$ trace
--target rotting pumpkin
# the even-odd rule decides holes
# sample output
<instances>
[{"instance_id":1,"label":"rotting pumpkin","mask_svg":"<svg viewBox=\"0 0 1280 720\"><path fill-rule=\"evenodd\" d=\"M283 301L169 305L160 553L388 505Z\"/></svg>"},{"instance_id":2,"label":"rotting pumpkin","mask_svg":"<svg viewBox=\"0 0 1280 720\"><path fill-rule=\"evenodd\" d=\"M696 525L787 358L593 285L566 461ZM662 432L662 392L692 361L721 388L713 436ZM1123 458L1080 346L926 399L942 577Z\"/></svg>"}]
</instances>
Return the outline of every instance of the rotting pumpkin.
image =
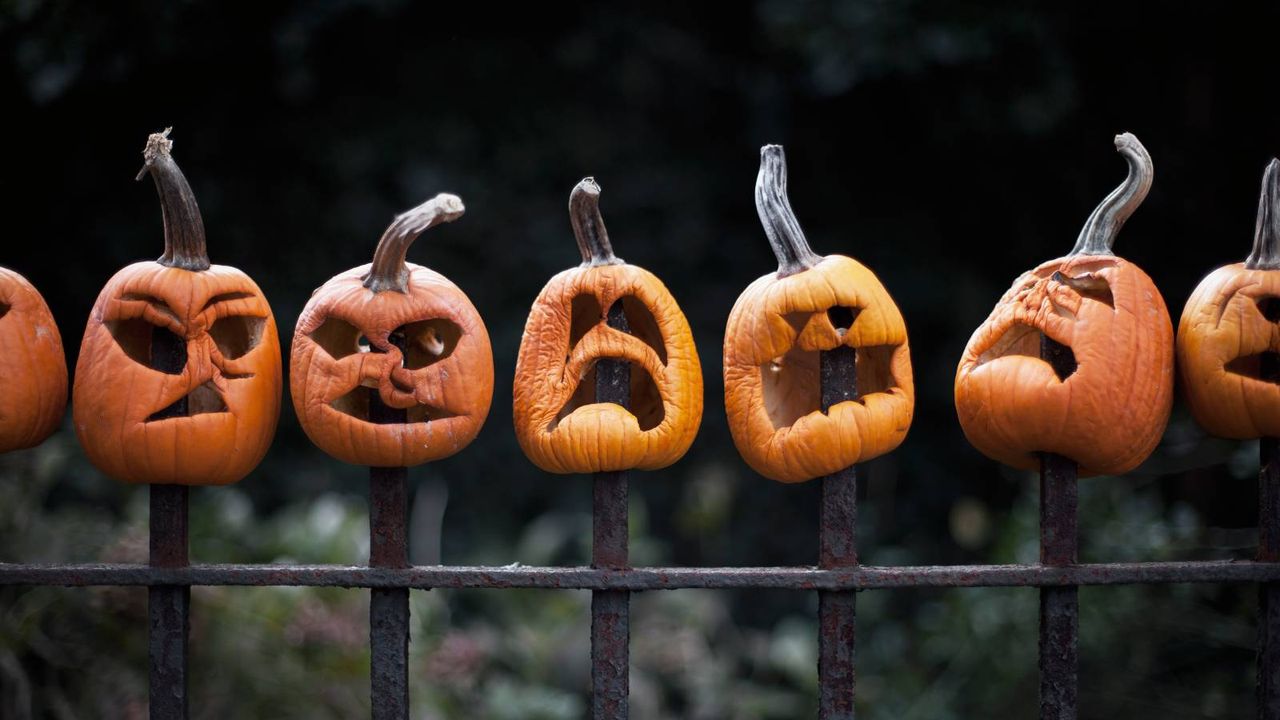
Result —
<instances>
[{"instance_id":1,"label":"rotting pumpkin","mask_svg":"<svg viewBox=\"0 0 1280 720\"><path fill-rule=\"evenodd\" d=\"M475 438L487 417L492 397L494 370L489 336L478 312L461 288L436 271L405 261L408 248L428 227L459 218L465 210L459 197L443 193L394 218L375 249L373 262L336 275L315 291L300 315L293 339L290 387L295 410L308 437L325 452L348 463L378 467L407 467L447 457L463 449Z\"/></svg>"},{"instance_id":2,"label":"rotting pumpkin","mask_svg":"<svg viewBox=\"0 0 1280 720\"><path fill-rule=\"evenodd\" d=\"M699 428L703 406L703 385L700 365L689 324L672 295L654 274L615 257L599 209L599 187L592 178L585 178L571 192L569 207L571 222L583 260L581 265L555 275L537 296L527 320L517 360L513 392L514 421L519 444L533 463L551 473L583 473L662 468L675 462L688 450ZM611 359L627 361L630 396L628 406L596 401L596 373L598 362Z\"/></svg>"},{"instance_id":3,"label":"rotting pumpkin","mask_svg":"<svg viewBox=\"0 0 1280 720\"><path fill-rule=\"evenodd\" d=\"M1086 222L1071 253L1020 275L968 342L958 367L955 382L955 403L961 426L968 440L985 455L1016 468L1034 470L1040 467L1040 453L1056 453L1078 463L1080 475L1121 474L1143 462L1159 443L1172 406L1174 357L1172 325L1164 302L1154 283L1139 267L1111 252L1118 231L1147 195L1152 179L1151 158L1136 137L1127 133L1115 137L1115 146L1128 162L1128 178L1098 205ZM1044 337L1064 347L1055 366L1041 358Z\"/></svg>"},{"instance_id":4,"label":"rotting pumpkin","mask_svg":"<svg viewBox=\"0 0 1280 720\"><path fill-rule=\"evenodd\" d=\"M167 131L150 135L144 152L145 164L137 179L150 172L160 196L164 222L165 252L157 261L132 263L114 275L101 292L90 313L78 359L73 394L73 418L78 437L92 463L108 475L125 482L190 485L223 485L243 479L264 457L277 425L281 396L281 357L275 323L269 305L256 284L239 269L209 263L202 217L188 183L170 154L172 145Z\"/></svg>"},{"instance_id":5,"label":"rotting pumpkin","mask_svg":"<svg viewBox=\"0 0 1280 720\"><path fill-rule=\"evenodd\" d=\"M1252 252L1244 262L1220 267L1202 280L1186 303L1178 328L1177 354L1184 395L1197 422L1213 435L1236 439L1280 437L1280 297L1280 160L1273 159L1265 170L1260 197Z\"/></svg>"},{"instance_id":6,"label":"rotting pumpkin","mask_svg":"<svg viewBox=\"0 0 1280 720\"><path fill-rule=\"evenodd\" d=\"M832 473L891 451L905 439L914 414L914 388L907 333L901 313L880 280L857 260L841 255L820 256L812 251L790 206L787 192L785 156L781 145L764 145L755 193L759 218L780 265L777 271L758 278L743 291L731 311L725 332L723 364L726 412L733 439L742 458L761 475L783 482L801 482ZM857 398L835 404L826 412L821 411L820 353L851 347L855 353Z\"/></svg>"},{"instance_id":7,"label":"rotting pumpkin","mask_svg":"<svg viewBox=\"0 0 1280 720\"><path fill-rule=\"evenodd\" d=\"M19 273L0 267L0 346L6 349L0 364L0 453L35 446L52 434L62 420L66 405L68 381L65 357L58 329L46 302L33 285Z\"/></svg>"}]
</instances>

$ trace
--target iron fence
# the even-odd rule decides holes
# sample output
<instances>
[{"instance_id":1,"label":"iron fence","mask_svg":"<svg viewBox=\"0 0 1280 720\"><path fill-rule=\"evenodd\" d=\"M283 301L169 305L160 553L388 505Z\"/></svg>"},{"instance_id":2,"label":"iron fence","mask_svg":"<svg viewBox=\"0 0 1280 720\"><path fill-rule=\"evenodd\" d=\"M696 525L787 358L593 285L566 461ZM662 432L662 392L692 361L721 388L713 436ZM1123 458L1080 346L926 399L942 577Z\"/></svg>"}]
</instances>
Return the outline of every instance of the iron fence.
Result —
<instances>
[{"instance_id":1,"label":"iron fence","mask_svg":"<svg viewBox=\"0 0 1280 720\"><path fill-rule=\"evenodd\" d=\"M1078 587L1125 584L1250 583L1259 585L1257 653L1257 717L1280 720L1280 466L1277 439L1261 440L1259 544L1257 560L1081 564L1077 563L1076 465L1064 458L1046 454L1041 467L1041 556L1038 564L947 566L876 566L859 564L856 549L856 467L822 478L818 566L713 568L629 567L627 537L628 473L599 473L594 477L592 566L587 567L465 566L410 566L407 551L407 469L370 468L370 557L368 566L188 563L187 487L152 485L149 564L0 564L0 585L91 586L145 586L149 588L150 713L154 719L173 720L188 718L190 587L195 586L290 586L370 588L371 716L377 720L408 720L409 590L441 588L492 588L591 589L592 718L627 718L630 596L633 592L676 589L774 588L819 593L819 717L825 720L854 718L856 598L860 591L907 588L1036 587L1040 589L1040 718L1059 720L1077 717ZM855 353L848 348L821 353L822 409L855 397ZM626 372L612 372L606 359L597 372L597 400L627 404Z\"/></svg>"}]
</instances>

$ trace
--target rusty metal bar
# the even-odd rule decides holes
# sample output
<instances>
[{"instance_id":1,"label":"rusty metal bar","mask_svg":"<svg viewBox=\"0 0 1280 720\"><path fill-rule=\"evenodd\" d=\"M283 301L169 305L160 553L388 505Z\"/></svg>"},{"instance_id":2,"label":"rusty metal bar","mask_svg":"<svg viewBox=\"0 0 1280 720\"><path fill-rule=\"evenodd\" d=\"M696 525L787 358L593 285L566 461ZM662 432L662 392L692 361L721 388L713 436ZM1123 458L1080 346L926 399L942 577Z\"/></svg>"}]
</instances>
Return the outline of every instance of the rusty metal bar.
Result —
<instances>
[{"instance_id":1,"label":"rusty metal bar","mask_svg":"<svg viewBox=\"0 0 1280 720\"><path fill-rule=\"evenodd\" d=\"M1057 567L1034 564L929 566L870 566L825 570L812 567L645 567L617 570L580 567L488 566L416 566L400 569L334 565L208 564L169 569L140 564L95 563L46 565L0 563L0 585L83 587L90 586L153 586L158 585L339 587L343 588L482 589L610 590L739 589L761 588L800 591L837 590L894 590L929 588L1101 586L1141 584L1228 584L1280 582L1280 563L1224 560L1094 564Z\"/></svg>"},{"instance_id":2,"label":"rusty metal bar","mask_svg":"<svg viewBox=\"0 0 1280 720\"><path fill-rule=\"evenodd\" d=\"M852 720L854 716L855 682L856 593L851 590L819 590L819 720ZM852 466L822 478L819 538L819 567L825 569L855 567L858 563L856 547L857 489L856 467ZM856 368L856 350L843 346L820 354L821 410L826 413L837 403L857 399Z\"/></svg>"},{"instance_id":3,"label":"rusty metal bar","mask_svg":"<svg viewBox=\"0 0 1280 720\"><path fill-rule=\"evenodd\" d=\"M624 589L595 590L592 595L591 649L592 673L592 718L625 720L629 712L629 591ZM626 472L601 472L593 475L593 529L592 568L614 570L626 568L629 562L628 478ZM630 400L630 364L625 360L601 359L596 362L595 402L618 404L627 407ZM609 326L624 332L630 331L620 299L608 310L607 321Z\"/></svg>"},{"instance_id":4,"label":"rusty metal bar","mask_svg":"<svg viewBox=\"0 0 1280 720\"><path fill-rule=\"evenodd\" d=\"M1280 583L1272 581L1259 586L1257 654L1257 717L1261 720L1280 720ZM1267 563L1280 563L1280 451L1280 441L1276 438L1261 438L1259 447L1260 459L1259 487L1259 536L1257 561ZM1260 378L1274 382L1280 379L1280 356L1274 353L1264 353L1261 358Z\"/></svg>"},{"instance_id":5,"label":"rusty metal bar","mask_svg":"<svg viewBox=\"0 0 1280 720\"><path fill-rule=\"evenodd\" d=\"M371 678L371 715L374 720L409 720L408 663L409 625L409 589L401 587L372 588L370 602ZM406 467L371 467L369 471L370 483L370 568L409 568L407 544L408 508L408 472ZM385 406L377 388L369 390L369 422L381 424L397 424L406 422L406 410ZM404 352L404 336L393 332L388 340Z\"/></svg>"},{"instance_id":6,"label":"rusty metal bar","mask_svg":"<svg viewBox=\"0 0 1280 720\"><path fill-rule=\"evenodd\" d=\"M190 585L188 584L151 585L148 592L149 642L149 716L156 720L185 720L189 714L189 681ZM181 568L189 564L188 487L183 485L151 485L150 490L150 512L149 563L156 568ZM170 374L181 374L187 363L186 340L165 328L153 328L149 365L153 368ZM152 421L187 416L188 403L185 396L151 416Z\"/></svg>"},{"instance_id":7,"label":"rusty metal bar","mask_svg":"<svg viewBox=\"0 0 1280 720\"><path fill-rule=\"evenodd\" d=\"M1078 587L1069 585L1041 589L1040 596L1039 642L1040 712L1041 720L1075 720L1078 710ZM1077 561L1077 466L1073 460L1051 453L1044 453L1041 458L1040 493L1041 564L1048 566L1073 566ZM1041 357L1049 363L1060 378L1068 377L1076 368L1075 360L1068 348L1042 335Z\"/></svg>"}]
</instances>

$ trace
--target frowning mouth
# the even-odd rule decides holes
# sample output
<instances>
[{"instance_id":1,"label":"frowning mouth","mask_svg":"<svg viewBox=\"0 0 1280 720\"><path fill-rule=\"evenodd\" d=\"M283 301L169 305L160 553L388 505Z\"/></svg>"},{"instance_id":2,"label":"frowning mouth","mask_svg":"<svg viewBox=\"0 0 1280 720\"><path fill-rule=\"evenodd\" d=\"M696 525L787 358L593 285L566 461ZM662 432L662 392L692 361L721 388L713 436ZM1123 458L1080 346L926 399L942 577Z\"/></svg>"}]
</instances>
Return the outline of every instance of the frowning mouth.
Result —
<instances>
[{"instance_id":1,"label":"frowning mouth","mask_svg":"<svg viewBox=\"0 0 1280 720\"><path fill-rule=\"evenodd\" d=\"M601 357L592 360L586 365L575 389L548 426L548 431L553 431L563 419L579 409L593 405L617 404L597 401L599 369L604 362L615 366L612 370L617 371L616 364L624 364L623 371L629 390L629 400L626 408L636 419L641 431L648 431L658 426L666 414L658 388L651 374L642 364L615 357Z\"/></svg>"},{"instance_id":2,"label":"frowning mouth","mask_svg":"<svg viewBox=\"0 0 1280 720\"><path fill-rule=\"evenodd\" d=\"M360 385L328 403L332 409L366 423L377 424L370 420L371 397L378 390ZM418 403L404 410L406 424L423 423L457 417L456 413L427 404Z\"/></svg>"},{"instance_id":3,"label":"frowning mouth","mask_svg":"<svg viewBox=\"0 0 1280 720\"><path fill-rule=\"evenodd\" d=\"M225 413L229 412L221 393L210 379L195 388L185 396L167 407L154 413L147 418L146 422L152 422L212 413Z\"/></svg>"}]
</instances>

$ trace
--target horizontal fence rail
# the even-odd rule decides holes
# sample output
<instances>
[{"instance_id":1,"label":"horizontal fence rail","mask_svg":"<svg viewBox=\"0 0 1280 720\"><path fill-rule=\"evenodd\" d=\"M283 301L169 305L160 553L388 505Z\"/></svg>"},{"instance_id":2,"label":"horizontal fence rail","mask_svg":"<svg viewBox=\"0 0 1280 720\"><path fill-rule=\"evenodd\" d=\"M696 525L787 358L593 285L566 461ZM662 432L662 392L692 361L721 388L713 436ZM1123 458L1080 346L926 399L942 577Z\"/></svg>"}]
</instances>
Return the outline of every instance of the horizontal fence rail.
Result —
<instances>
[{"instance_id":1,"label":"horizontal fence rail","mask_svg":"<svg viewBox=\"0 0 1280 720\"><path fill-rule=\"evenodd\" d=\"M799 567L684 568L680 567L641 567L617 570L582 567L491 566L416 566L405 568L327 565L196 564L180 568L163 568L140 564L93 563L49 565L0 563L0 585L97 586L304 586L315 587L443 589L657 590L704 589L866 590L924 588L1096 586L1131 584L1217 583L1280 583L1280 563L1245 561L1174 561L1166 562L1082 564L1067 566L1045 566L1034 564L914 566L861 565L846 570Z\"/></svg>"}]
</instances>

